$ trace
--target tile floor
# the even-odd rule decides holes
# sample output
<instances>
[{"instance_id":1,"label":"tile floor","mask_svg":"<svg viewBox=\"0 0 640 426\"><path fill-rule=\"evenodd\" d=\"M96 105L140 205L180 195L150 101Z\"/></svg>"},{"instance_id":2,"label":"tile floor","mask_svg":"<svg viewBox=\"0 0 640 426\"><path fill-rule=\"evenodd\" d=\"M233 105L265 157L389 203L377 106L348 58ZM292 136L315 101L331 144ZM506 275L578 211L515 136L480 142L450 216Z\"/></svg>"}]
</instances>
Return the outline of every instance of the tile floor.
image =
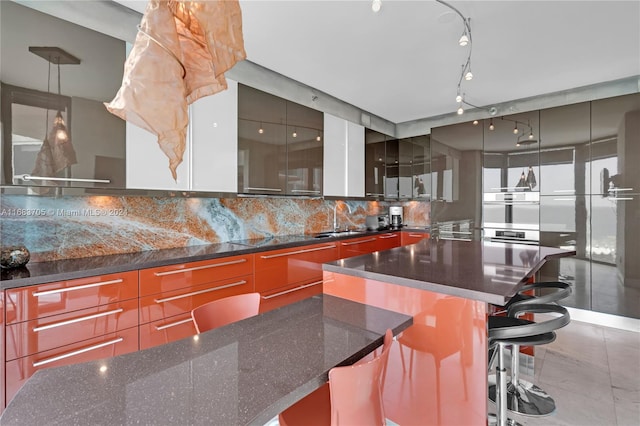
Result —
<instances>
[{"instance_id":1,"label":"tile floor","mask_svg":"<svg viewBox=\"0 0 640 426\"><path fill-rule=\"evenodd\" d=\"M535 418L511 415L514 419L526 426L558 426L562 425L583 426L591 425L604 426L640 426L640 333L599 326L580 322L574 320L566 327L557 331L557 338L554 343L536 348L534 382L555 398L557 409L551 416ZM495 406L490 403L489 412L495 412Z\"/></svg>"}]
</instances>

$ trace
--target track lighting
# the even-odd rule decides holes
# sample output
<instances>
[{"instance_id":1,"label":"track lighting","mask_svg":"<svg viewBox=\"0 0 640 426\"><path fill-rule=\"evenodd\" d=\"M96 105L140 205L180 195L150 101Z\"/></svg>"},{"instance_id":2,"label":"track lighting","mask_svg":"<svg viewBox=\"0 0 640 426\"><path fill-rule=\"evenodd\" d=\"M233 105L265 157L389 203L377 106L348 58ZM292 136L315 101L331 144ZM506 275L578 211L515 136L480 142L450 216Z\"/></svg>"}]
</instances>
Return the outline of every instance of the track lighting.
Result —
<instances>
[{"instance_id":1,"label":"track lighting","mask_svg":"<svg viewBox=\"0 0 640 426\"><path fill-rule=\"evenodd\" d=\"M261 121L258 131L259 134L263 134L264 132L263 126Z\"/></svg>"},{"instance_id":2,"label":"track lighting","mask_svg":"<svg viewBox=\"0 0 640 426\"><path fill-rule=\"evenodd\" d=\"M458 116L459 115L462 115L464 112L464 108L463 110L462 106L460 106L457 111Z\"/></svg>"},{"instance_id":3,"label":"track lighting","mask_svg":"<svg viewBox=\"0 0 640 426\"><path fill-rule=\"evenodd\" d=\"M516 122L513 130L513 134L518 134L519 132L517 125L517 122Z\"/></svg>"},{"instance_id":4,"label":"track lighting","mask_svg":"<svg viewBox=\"0 0 640 426\"><path fill-rule=\"evenodd\" d=\"M493 131L495 128L494 124L493 123L492 119L490 119L489 128L489 130Z\"/></svg>"},{"instance_id":5,"label":"track lighting","mask_svg":"<svg viewBox=\"0 0 640 426\"><path fill-rule=\"evenodd\" d=\"M371 5L372 11L376 13L380 11L382 1L380 0L373 0Z\"/></svg>"},{"instance_id":6,"label":"track lighting","mask_svg":"<svg viewBox=\"0 0 640 426\"><path fill-rule=\"evenodd\" d=\"M292 132L292 137L295 138L297 137L297 132L294 128L293 134Z\"/></svg>"},{"instance_id":7,"label":"track lighting","mask_svg":"<svg viewBox=\"0 0 640 426\"><path fill-rule=\"evenodd\" d=\"M456 101L457 103L461 103L463 99L461 95L459 93L456 97Z\"/></svg>"},{"instance_id":8,"label":"track lighting","mask_svg":"<svg viewBox=\"0 0 640 426\"><path fill-rule=\"evenodd\" d=\"M478 120L474 120L472 124L474 125L474 126L479 124Z\"/></svg>"},{"instance_id":9,"label":"track lighting","mask_svg":"<svg viewBox=\"0 0 640 426\"><path fill-rule=\"evenodd\" d=\"M459 40L459 45L463 47L468 45L467 44L469 43L469 39L465 31L462 35Z\"/></svg>"},{"instance_id":10,"label":"track lighting","mask_svg":"<svg viewBox=\"0 0 640 426\"><path fill-rule=\"evenodd\" d=\"M465 75L465 77L464 75L465 80L469 81L473 79L473 75L471 71L469 70Z\"/></svg>"},{"instance_id":11,"label":"track lighting","mask_svg":"<svg viewBox=\"0 0 640 426\"><path fill-rule=\"evenodd\" d=\"M530 140L534 138L534 136L532 132L533 131L530 131L529 138Z\"/></svg>"}]
</instances>

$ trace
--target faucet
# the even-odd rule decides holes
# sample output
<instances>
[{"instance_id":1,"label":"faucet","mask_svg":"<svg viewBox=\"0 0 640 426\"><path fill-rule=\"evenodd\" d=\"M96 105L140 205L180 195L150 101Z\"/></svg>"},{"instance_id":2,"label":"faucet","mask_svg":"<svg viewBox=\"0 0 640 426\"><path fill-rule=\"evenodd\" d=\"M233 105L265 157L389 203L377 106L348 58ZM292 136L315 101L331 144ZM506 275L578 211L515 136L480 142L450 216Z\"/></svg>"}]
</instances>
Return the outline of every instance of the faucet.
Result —
<instances>
[{"instance_id":1,"label":"faucet","mask_svg":"<svg viewBox=\"0 0 640 426\"><path fill-rule=\"evenodd\" d=\"M336 202L333 209L333 231L335 232L339 231L338 223L337 218L337 213L338 201L336 201ZM344 203L348 210L351 215L352 211L352 210L350 206L345 202Z\"/></svg>"}]
</instances>

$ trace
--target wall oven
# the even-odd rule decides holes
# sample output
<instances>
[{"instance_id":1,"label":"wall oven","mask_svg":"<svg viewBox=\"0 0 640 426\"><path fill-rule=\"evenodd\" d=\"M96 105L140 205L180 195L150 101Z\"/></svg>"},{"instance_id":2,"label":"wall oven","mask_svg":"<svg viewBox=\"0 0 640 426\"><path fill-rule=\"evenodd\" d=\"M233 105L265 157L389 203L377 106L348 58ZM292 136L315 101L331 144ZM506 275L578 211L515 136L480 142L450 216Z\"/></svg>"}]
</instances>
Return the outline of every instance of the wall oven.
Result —
<instances>
[{"instance_id":1,"label":"wall oven","mask_svg":"<svg viewBox=\"0 0 640 426\"><path fill-rule=\"evenodd\" d=\"M483 198L483 224L484 238L491 241L512 242L535 245L539 244L539 192L524 191L520 192L506 192L484 193Z\"/></svg>"}]
</instances>

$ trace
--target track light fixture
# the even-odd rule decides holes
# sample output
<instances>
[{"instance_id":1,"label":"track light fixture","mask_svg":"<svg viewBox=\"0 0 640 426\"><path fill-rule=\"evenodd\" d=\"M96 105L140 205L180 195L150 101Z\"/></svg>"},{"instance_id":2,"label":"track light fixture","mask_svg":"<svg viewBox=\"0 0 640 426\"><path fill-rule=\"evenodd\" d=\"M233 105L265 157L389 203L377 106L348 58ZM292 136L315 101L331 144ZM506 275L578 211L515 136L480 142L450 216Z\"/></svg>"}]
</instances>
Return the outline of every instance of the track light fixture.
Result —
<instances>
[{"instance_id":1,"label":"track light fixture","mask_svg":"<svg viewBox=\"0 0 640 426\"><path fill-rule=\"evenodd\" d=\"M458 41L459 46L468 47L468 53L466 61L462 66L460 75L457 86L457 91L458 95L455 100L459 103L468 103L464 101L464 98L460 96L462 81L471 81L474 76L471 71L472 39L472 35L470 22L470 18L466 17L455 7L443 0L435 0L455 12L462 20L463 24L463 31L461 36ZM460 105L457 111L458 114L462 114L464 111L461 105Z\"/></svg>"},{"instance_id":2,"label":"track light fixture","mask_svg":"<svg viewBox=\"0 0 640 426\"><path fill-rule=\"evenodd\" d=\"M493 120L491 117L489 124L489 130L493 131L495 128L494 123L493 125Z\"/></svg>"},{"instance_id":3,"label":"track light fixture","mask_svg":"<svg viewBox=\"0 0 640 426\"><path fill-rule=\"evenodd\" d=\"M379 12L381 8L381 5L382 1L380 0L373 0L372 3L371 8L372 6L372 11L375 13Z\"/></svg>"}]
</instances>

